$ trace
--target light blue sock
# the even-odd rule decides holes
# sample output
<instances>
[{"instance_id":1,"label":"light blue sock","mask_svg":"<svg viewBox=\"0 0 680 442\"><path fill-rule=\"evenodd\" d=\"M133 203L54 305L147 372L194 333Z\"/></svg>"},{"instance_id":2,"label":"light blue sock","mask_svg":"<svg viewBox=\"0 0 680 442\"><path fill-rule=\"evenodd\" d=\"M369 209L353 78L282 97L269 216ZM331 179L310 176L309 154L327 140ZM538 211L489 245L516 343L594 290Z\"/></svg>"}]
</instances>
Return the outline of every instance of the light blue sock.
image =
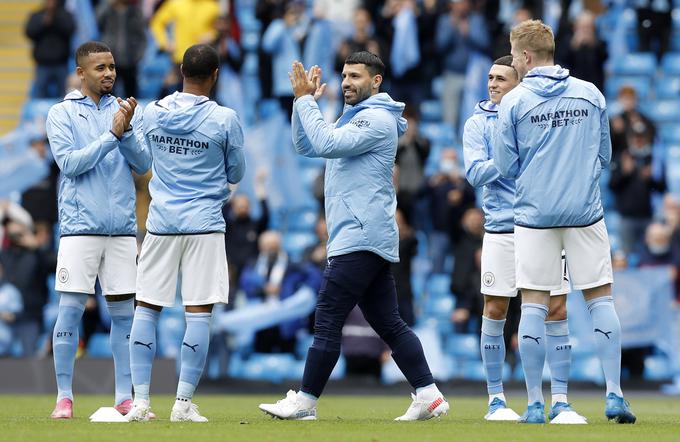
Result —
<instances>
[{"instance_id":1,"label":"light blue sock","mask_svg":"<svg viewBox=\"0 0 680 442\"><path fill-rule=\"evenodd\" d=\"M132 385L130 363L130 346L129 342L134 313L134 298L128 300L111 302L107 301L108 310L111 318L110 337L110 341L114 362L115 384L115 404L117 405L132 398Z\"/></svg>"},{"instance_id":2,"label":"light blue sock","mask_svg":"<svg viewBox=\"0 0 680 442\"><path fill-rule=\"evenodd\" d=\"M545 321L548 311L548 307L541 304L527 303L523 303L521 307L521 316L518 333L519 341L519 350L523 368L528 395L528 403L530 405L536 402L544 403L542 391L542 373L546 355L545 336Z\"/></svg>"},{"instance_id":3,"label":"light blue sock","mask_svg":"<svg viewBox=\"0 0 680 442\"><path fill-rule=\"evenodd\" d=\"M571 345L569 339L568 320L562 320L560 321L548 321L545 323L546 331L546 356L551 375L551 391L552 395L561 394L567 395L568 383L571 361Z\"/></svg>"},{"instance_id":4,"label":"light blue sock","mask_svg":"<svg viewBox=\"0 0 680 442\"><path fill-rule=\"evenodd\" d=\"M614 307L612 296L604 296L586 302L592 321L598 356L602 365L606 383L606 394L613 393L619 396L623 396L620 385L621 359L621 329L619 319Z\"/></svg>"},{"instance_id":5,"label":"light blue sock","mask_svg":"<svg viewBox=\"0 0 680 442\"><path fill-rule=\"evenodd\" d=\"M67 398L73 400L72 385L74 366L79 340L79 327L88 297L86 294L59 292L60 296L58 315L53 332L53 353L57 387L58 391L57 402L62 399Z\"/></svg>"},{"instance_id":6,"label":"light blue sock","mask_svg":"<svg viewBox=\"0 0 680 442\"><path fill-rule=\"evenodd\" d=\"M181 353L181 366L177 394L177 399L189 401L192 399L195 389L198 384L204 368L207 356L210 337L210 329L211 313L192 313L188 312L185 314L186 324L186 329L182 344Z\"/></svg>"},{"instance_id":7,"label":"light blue sock","mask_svg":"<svg viewBox=\"0 0 680 442\"><path fill-rule=\"evenodd\" d=\"M149 390L153 360L156 352L157 341L156 336L156 328L160 314L160 312L144 307L137 307L135 311L129 342L130 342L130 360L131 376L134 387L135 395L135 399L149 400Z\"/></svg>"},{"instance_id":8,"label":"light blue sock","mask_svg":"<svg viewBox=\"0 0 680 442\"><path fill-rule=\"evenodd\" d=\"M482 320L480 346L483 363L486 374L488 395L503 393L503 385L502 380L504 363L506 354L505 342L503 336L504 327L506 320L495 320L483 316Z\"/></svg>"}]
</instances>

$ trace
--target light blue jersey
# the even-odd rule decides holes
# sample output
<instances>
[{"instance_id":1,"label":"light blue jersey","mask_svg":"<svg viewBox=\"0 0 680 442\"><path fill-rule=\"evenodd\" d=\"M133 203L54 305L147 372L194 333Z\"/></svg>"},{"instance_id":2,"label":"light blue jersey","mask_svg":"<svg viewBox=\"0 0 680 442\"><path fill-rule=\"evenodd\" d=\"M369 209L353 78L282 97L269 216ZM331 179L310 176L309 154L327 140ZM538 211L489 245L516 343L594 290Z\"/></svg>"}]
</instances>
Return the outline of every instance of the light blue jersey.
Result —
<instances>
[{"instance_id":1,"label":"light blue jersey","mask_svg":"<svg viewBox=\"0 0 680 442\"><path fill-rule=\"evenodd\" d=\"M498 106L489 100L484 100L476 105L473 116L468 119L464 128L463 140L465 171L468 182L475 188L483 187L483 196L482 207L485 217L485 230L490 233L510 233L514 231L514 221L513 206L515 191L515 184L513 180L502 178L493 161L492 138L496 127Z\"/></svg>"},{"instance_id":2,"label":"light blue jersey","mask_svg":"<svg viewBox=\"0 0 680 442\"><path fill-rule=\"evenodd\" d=\"M329 234L327 256L332 257L358 251L370 251L391 262L399 262L398 241L398 231L395 219L396 197L392 180L398 137L406 131L407 123L401 115L404 108L403 103L393 101L387 93L378 93L353 106L346 105L342 115L333 126L325 122L317 104L311 95L301 97L296 100L293 108L292 127L293 140L296 151L304 156L327 158L325 177L325 208Z\"/></svg>"},{"instance_id":3,"label":"light blue jersey","mask_svg":"<svg viewBox=\"0 0 680 442\"><path fill-rule=\"evenodd\" d=\"M494 148L495 165L503 176L516 180L514 215L515 225L537 228L576 227L592 225L604 217L598 181L602 170L611 160L611 145L605 99L593 84L569 76L569 71L558 66L533 68L517 87L504 96L499 109Z\"/></svg>"},{"instance_id":4,"label":"light blue jersey","mask_svg":"<svg viewBox=\"0 0 680 442\"><path fill-rule=\"evenodd\" d=\"M243 133L236 113L231 109L223 107L203 96L176 92L171 95L148 105L144 113L145 137L153 155L152 171L153 175L148 187L152 198L147 221L147 230L154 234L188 234L226 232L226 225L221 210L230 193L229 184L238 183L244 175L245 165L243 150Z\"/></svg>"},{"instance_id":5,"label":"light blue jersey","mask_svg":"<svg viewBox=\"0 0 680 442\"><path fill-rule=\"evenodd\" d=\"M135 188L131 170L143 174L150 168L151 156L143 140L141 110L137 107L131 123L132 130L126 131L120 141L111 131L113 116L119 109L116 98L110 95L102 96L98 104L77 90L68 94L63 101L52 106L47 116L46 129L51 150L60 171L58 203L61 236L88 235L135 236L137 232L135 212Z\"/></svg>"}]
</instances>

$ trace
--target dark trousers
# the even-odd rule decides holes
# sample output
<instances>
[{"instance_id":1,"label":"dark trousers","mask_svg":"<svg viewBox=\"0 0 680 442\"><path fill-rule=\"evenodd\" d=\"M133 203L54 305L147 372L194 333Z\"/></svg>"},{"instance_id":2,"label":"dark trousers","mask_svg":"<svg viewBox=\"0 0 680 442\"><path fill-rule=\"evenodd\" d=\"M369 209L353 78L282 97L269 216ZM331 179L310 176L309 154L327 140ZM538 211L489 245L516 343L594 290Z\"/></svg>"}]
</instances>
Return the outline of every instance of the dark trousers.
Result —
<instances>
[{"instance_id":1,"label":"dark trousers","mask_svg":"<svg viewBox=\"0 0 680 442\"><path fill-rule=\"evenodd\" d=\"M325 269L319 293L315 315L314 341L308 352L303 378L301 390L316 397L320 396L340 355L341 332L345 319L357 303L367 321L391 349L393 358L413 388L423 387L435 383L425 358L420 341L399 315L396 290L389 262L373 253L361 251L330 258L329 263Z\"/></svg>"}]
</instances>

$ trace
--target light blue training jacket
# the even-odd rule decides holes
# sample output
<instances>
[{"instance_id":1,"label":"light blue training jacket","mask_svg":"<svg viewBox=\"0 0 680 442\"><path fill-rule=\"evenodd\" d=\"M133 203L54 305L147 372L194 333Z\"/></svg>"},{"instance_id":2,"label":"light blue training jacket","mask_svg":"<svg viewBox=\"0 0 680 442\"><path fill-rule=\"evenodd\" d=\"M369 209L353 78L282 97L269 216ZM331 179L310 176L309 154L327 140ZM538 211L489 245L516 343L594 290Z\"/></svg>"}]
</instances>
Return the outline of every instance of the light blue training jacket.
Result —
<instances>
[{"instance_id":1,"label":"light blue training jacket","mask_svg":"<svg viewBox=\"0 0 680 442\"><path fill-rule=\"evenodd\" d=\"M499 109L494 148L495 165L503 176L516 179L516 192L514 208L515 225L537 228L578 227L591 225L603 218L599 181L602 169L607 166L611 158L611 145L605 99L593 84L569 76L569 71L558 66L533 68L517 87L504 96Z\"/></svg>"},{"instance_id":2,"label":"light blue training jacket","mask_svg":"<svg viewBox=\"0 0 680 442\"><path fill-rule=\"evenodd\" d=\"M237 184L242 178L245 171L242 128L235 111L221 106L205 97L186 93L177 92L147 106L144 113L144 134L153 156L152 172L153 176L149 184L149 190L152 199L147 220L147 232L160 235L199 234L225 232L227 227L221 210L230 193L229 184Z\"/></svg>"},{"instance_id":3,"label":"light blue training jacket","mask_svg":"<svg viewBox=\"0 0 680 442\"><path fill-rule=\"evenodd\" d=\"M292 119L293 142L297 152L308 157L322 157L327 159L325 175L325 207L329 236L326 256L331 257L358 251L370 251L391 262L399 262L398 241L398 231L395 219L396 199L392 178L398 138L406 131L407 122L401 115L406 105L391 99L387 93L378 93L353 106L346 105L343 113L335 124L326 124L317 104L311 95L303 96L295 100Z\"/></svg>"},{"instance_id":4,"label":"light blue training jacket","mask_svg":"<svg viewBox=\"0 0 680 442\"><path fill-rule=\"evenodd\" d=\"M496 127L498 106L489 100L484 100L476 105L473 115L468 119L464 127L463 140L465 171L468 182L475 188L483 187L483 196L482 207L485 217L485 230L490 233L512 233L514 229L514 217L513 206L515 194L515 184L513 180L502 178L493 161L492 138Z\"/></svg>"},{"instance_id":5,"label":"light blue training jacket","mask_svg":"<svg viewBox=\"0 0 680 442\"><path fill-rule=\"evenodd\" d=\"M131 170L141 174L145 173L151 165L151 155L143 140L141 107L137 107L131 123L132 129L125 132L120 141L111 131L113 116L119 109L116 98L110 95L101 96L99 106L77 89L71 92L60 102L51 107L46 122L46 129L51 150L60 171L58 201L61 236L92 235L119 236L136 236L137 230L135 210L135 188Z\"/></svg>"}]
</instances>

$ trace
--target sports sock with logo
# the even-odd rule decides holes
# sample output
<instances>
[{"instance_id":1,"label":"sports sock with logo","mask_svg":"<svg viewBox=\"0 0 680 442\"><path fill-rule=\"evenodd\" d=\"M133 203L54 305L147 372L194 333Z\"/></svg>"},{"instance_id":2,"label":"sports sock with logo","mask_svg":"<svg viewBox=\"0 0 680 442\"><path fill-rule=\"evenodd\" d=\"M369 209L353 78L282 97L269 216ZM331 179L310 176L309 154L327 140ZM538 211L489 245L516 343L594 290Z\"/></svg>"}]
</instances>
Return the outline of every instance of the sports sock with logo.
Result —
<instances>
[{"instance_id":1,"label":"sports sock with logo","mask_svg":"<svg viewBox=\"0 0 680 442\"><path fill-rule=\"evenodd\" d=\"M502 393L503 389L502 377L506 351L503 335L504 327L506 320L495 320L483 316L482 320L480 346L483 363L486 375L488 395L492 395Z\"/></svg>"},{"instance_id":2,"label":"sports sock with logo","mask_svg":"<svg viewBox=\"0 0 680 442\"><path fill-rule=\"evenodd\" d=\"M58 391L57 402L62 399L67 398L73 400L72 385L74 366L79 340L79 327L88 297L86 294L59 292L60 296L58 315L53 332L53 351L56 379Z\"/></svg>"},{"instance_id":3,"label":"sports sock with logo","mask_svg":"<svg viewBox=\"0 0 680 442\"><path fill-rule=\"evenodd\" d=\"M129 341L134 313L134 298L121 301L106 301L111 318L110 339L111 348L114 362L115 384L115 404L119 404L124 401L132 398L132 386L130 364L130 345Z\"/></svg>"},{"instance_id":4,"label":"sports sock with logo","mask_svg":"<svg viewBox=\"0 0 680 442\"><path fill-rule=\"evenodd\" d=\"M621 343L620 339L621 331L620 322L614 307L612 296L605 296L596 298L586 302L592 321L597 352L602 365L606 383L606 394L613 393L619 396L623 395L620 387Z\"/></svg>"},{"instance_id":5,"label":"sports sock with logo","mask_svg":"<svg viewBox=\"0 0 680 442\"><path fill-rule=\"evenodd\" d=\"M135 310L133 322L129 341L130 343L130 358L131 376L134 387L135 395L135 399L149 400L149 390L153 360L155 356L157 344L156 333L156 328L160 314L160 312L144 307L138 306Z\"/></svg>"},{"instance_id":6,"label":"sports sock with logo","mask_svg":"<svg viewBox=\"0 0 680 442\"><path fill-rule=\"evenodd\" d=\"M568 383L571 361L571 345L569 339L568 320L562 320L560 321L548 321L545 323L546 331L546 356L551 376L551 392L553 396L558 395L567 395Z\"/></svg>"},{"instance_id":7,"label":"sports sock with logo","mask_svg":"<svg viewBox=\"0 0 680 442\"><path fill-rule=\"evenodd\" d=\"M519 349L524 373L528 396L528 403L530 405L536 402L544 403L542 392L542 374L546 355L545 336L545 321L548 311L548 307L542 304L528 303L523 303L521 307L521 316L518 333L519 343Z\"/></svg>"},{"instance_id":8,"label":"sports sock with logo","mask_svg":"<svg viewBox=\"0 0 680 442\"><path fill-rule=\"evenodd\" d=\"M204 368L207 356L210 338L210 329L211 313L192 313L188 312L185 314L186 322L186 329L182 344L181 353L181 366L177 394L177 399L188 401L192 399L195 389L198 384Z\"/></svg>"}]
</instances>

